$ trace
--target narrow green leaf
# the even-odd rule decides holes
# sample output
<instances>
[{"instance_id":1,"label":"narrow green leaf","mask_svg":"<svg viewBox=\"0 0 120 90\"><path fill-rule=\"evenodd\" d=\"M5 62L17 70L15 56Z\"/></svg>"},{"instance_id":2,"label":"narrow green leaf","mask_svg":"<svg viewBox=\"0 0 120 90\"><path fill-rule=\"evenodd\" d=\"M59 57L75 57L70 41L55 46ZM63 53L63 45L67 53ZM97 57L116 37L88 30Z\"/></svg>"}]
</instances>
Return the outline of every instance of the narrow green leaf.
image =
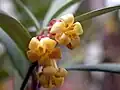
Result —
<instances>
[{"instance_id":1,"label":"narrow green leaf","mask_svg":"<svg viewBox=\"0 0 120 90\"><path fill-rule=\"evenodd\" d=\"M4 44L6 49L7 49L7 54L8 52L9 56L8 58L10 58L12 66L16 69L19 75L20 76L22 77L20 78L24 78L28 69L29 65L29 62L25 56L23 52L22 54L20 50L15 43L7 34L7 33L4 32L3 29L0 28L0 41ZM4 56L4 58L6 59L5 62L4 60L5 64L7 64L6 61L7 59L7 55Z\"/></svg>"},{"instance_id":2,"label":"narrow green leaf","mask_svg":"<svg viewBox=\"0 0 120 90\"><path fill-rule=\"evenodd\" d=\"M70 0L69 2L64 5L56 12L55 12L51 18L51 19L55 18L59 15L64 11L74 4L78 2L82 2L84 0L79 1L81 0Z\"/></svg>"},{"instance_id":3,"label":"narrow green leaf","mask_svg":"<svg viewBox=\"0 0 120 90\"><path fill-rule=\"evenodd\" d=\"M1 11L0 12L0 26L12 39L17 45L24 54L27 48L28 43L31 37L25 27L19 22L17 20L6 14Z\"/></svg>"},{"instance_id":4,"label":"narrow green leaf","mask_svg":"<svg viewBox=\"0 0 120 90\"><path fill-rule=\"evenodd\" d=\"M72 71L95 71L106 72L115 73L119 73L120 75L120 64L103 64L89 65L84 65L80 64L82 65L75 65L74 67L74 65L71 67L66 67L67 70Z\"/></svg>"},{"instance_id":5,"label":"narrow green leaf","mask_svg":"<svg viewBox=\"0 0 120 90\"><path fill-rule=\"evenodd\" d=\"M81 22L92 18L106 13L111 12L115 10L116 10L120 9L120 5L116 6L114 6L101 9L89 12L76 17L75 18L76 21L80 21Z\"/></svg>"},{"instance_id":6,"label":"narrow green leaf","mask_svg":"<svg viewBox=\"0 0 120 90\"><path fill-rule=\"evenodd\" d=\"M69 7L79 2L84 1L82 0L71 0L67 1L61 0L57 0L53 1L51 6L44 19L43 23L43 27L46 27L50 20L57 17L58 15L62 14L65 10L69 9ZM70 9L69 12L73 11L71 12L73 12L76 10ZM56 7L57 5L57 9Z\"/></svg>"},{"instance_id":7,"label":"narrow green leaf","mask_svg":"<svg viewBox=\"0 0 120 90\"><path fill-rule=\"evenodd\" d=\"M28 15L35 25L36 29L39 31L40 30L40 26L39 22L30 10L23 4L21 0L15 0L18 5L22 8L24 9L24 10Z\"/></svg>"}]
</instances>

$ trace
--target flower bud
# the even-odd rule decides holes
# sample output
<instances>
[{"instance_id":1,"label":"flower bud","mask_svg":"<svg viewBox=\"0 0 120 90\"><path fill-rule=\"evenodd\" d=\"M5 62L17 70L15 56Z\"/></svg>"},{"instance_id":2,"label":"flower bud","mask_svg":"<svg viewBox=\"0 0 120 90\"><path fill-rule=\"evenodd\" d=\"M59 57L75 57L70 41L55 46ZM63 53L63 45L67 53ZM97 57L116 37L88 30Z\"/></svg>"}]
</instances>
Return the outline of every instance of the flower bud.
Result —
<instances>
[{"instance_id":1,"label":"flower bud","mask_svg":"<svg viewBox=\"0 0 120 90\"><path fill-rule=\"evenodd\" d=\"M40 74L39 79L41 85L45 85L48 84L49 81L44 74Z\"/></svg>"},{"instance_id":2,"label":"flower bud","mask_svg":"<svg viewBox=\"0 0 120 90\"><path fill-rule=\"evenodd\" d=\"M34 50L34 49L39 47L40 43L38 39L35 37L33 37L30 42L28 47L30 48L28 49Z\"/></svg>"},{"instance_id":3,"label":"flower bud","mask_svg":"<svg viewBox=\"0 0 120 90\"><path fill-rule=\"evenodd\" d=\"M63 77L67 76L67 72L68 73L64 68L59 68L58 72L54 75L58 77L59 75L59 77Z\"/></svg>"},{"instance_id":4,"label":"flower bud","mask_svg":"<svg viewBox=\"0 0 120 90\"><path fill-rule=\"evenodd\" d=\"M64 82L64 77L57 77L53 76L54 84L55 82L56 87L60 87Z\"/></svg>"},{"instance_id":5,"label":"flower bud","mask_svg":"<svg viewBox=\"0 0 120 90\"><path fill-rule=\"evenodd\" d=\"M57 69L51 66L46 66L48 67L43 68L43 74L48 75L55 75L55 74L57 71Z\"/></svg>"},{"instance_id":6,"label":"flower bud","mask_svg":"<svg viewBox=\"0 0 120 90\"><path fill-rule=\"evenodd\" d=\"M33 62L34 62L40 59L40 58L34 51L30 50L28 52L27 50L27 55L29 59Z\"/></svg>"}]
</instances>

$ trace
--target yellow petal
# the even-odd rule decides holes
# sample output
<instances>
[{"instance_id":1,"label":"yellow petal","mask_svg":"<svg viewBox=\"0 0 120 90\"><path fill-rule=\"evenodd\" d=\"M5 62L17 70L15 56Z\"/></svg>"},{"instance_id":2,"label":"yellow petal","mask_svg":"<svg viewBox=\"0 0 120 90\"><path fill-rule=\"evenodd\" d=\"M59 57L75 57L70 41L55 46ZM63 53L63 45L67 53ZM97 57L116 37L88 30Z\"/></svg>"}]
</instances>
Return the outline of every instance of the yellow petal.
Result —
<instances>
[{"instance_id":1,"label":"yellow petal","mask_svg":"<svg viewBox=\"0 0 120 90\"><path fill-rule=\"evenodd\" d=\"M54 76L52 77L56 86L56 87L60 87L64 82L64 77L56 77Z\"/></svg>"},{"instance_id":2,"label":"yellow petal","mask_svg":"<svg viewBox=\"0 0 120 90\"><path fill-rule=\"evenodd\" d=\"M65 29L65 24L62 20L62 22L56 22L52 27L50 31L51 34L59 33Z\"/></svg>"},{"instance_id":3,"label":"yellow petal","mask_svg":"<svg viewBox=\"0 0 120 90\"><path fill-rule=\"evenodd\" d=\"M67 27L71 26L74 22L74 18L73 14L67 14L60 17L60 19L64 21Z\"/></svg>"},{"instance_id":4,"label":"yellow petal","mask_svg":"<svg viewBox=\"0 0 120 90\"><path fill-rule=\"evenodd\" d=\"M55 39L59 44L66 45L70 42L70 38L68 37L63 33L64 34L56 34Z\"/></svg>"},{"instance_id":5,"label":"yellow petal","mask_svg":"<svg viewBox=\"0 0 120 90\"><path fill-rule=\"evenodd\" d=\"M42 84L40 85L44 88L49 88L49 84L46 84L42 85Z\"/></svg>"},{"instance_id":6,"label":"yellow petal","mask_svg":"<svg viewBox=\"0 0 120 90\"><path fill-rule=\"evenodd\" d=\"M51 76L49 78L49 84L48 88L54 88L55 86L55 85Z\"/></svg>"},{"instance_id":7,"label":"yellow petal","mask_svg":"<svg viewBox=\"0 0 120 90\"><path fill-rule=\"evenodd\" d=\"M44 86L44 85L48 85L48 81L49 82L45 75L43 74L42 73L39 77L40 84Z\"/></svg>"},{"instance_id":8,"label":"yellow petal","mask_svg":"<svg viewBox=\"0 0 120 90\"><path fill-rule=\"evenodd\" d=\"M54 48L50 55L48 56L52 59L61 59L61 53L60 48Z\"/></svg>"},{"instance_id":9,"label":"yellow petal","mask_svg":"<svg viewBox=\"0 0 120 90\"><path fill-rule=\"evenodd\" d=\"M57 69L52 66L48 66L44 68L43 69L43 74L47 75L51 75L49 76L54 75L55 75L55 74L57 71Z\"/></svg>"},{"instance_id":10,"label":"yellow petal","mask_svg":"<svg viewBox=\"0 0 120 90\"><path fill-rule=\"evenodd\" d=\"M52 50L56 45L56 41L51 39L47 37L43 38L40 40L40 42L41 47L43 47L45 49Z\"/></svg>"},{"instance_id":11,"label":"yellow petal","mask_svg":"<svg viewBox=\"0 0 120 90\"><path fill-rule=\"evenodd\" d=\"M68 73L66 69L62 68L59 68L58 72L54 75L58 77L63 77L67 76Z\"/></svg>"},{"instance_id":12,"label":"yellow petal","mask_svg":"<svg viewBox=\"0 0 120 90\"><path fill-rule=\"evenodd\" d=\"M43 54L38 61L39 65L48 66L52 65L51 59L49 57L45 52L44 56Z\"/></svg>"},{"instance_id":13,"label":"yellow petal","mask_svg":"<svg viewBox=\"0 0 120 90\"><path fill-rule=\"evenodd\" d=\"M55 85L52 84L52 80L51 82L50 80L49 85L47 88L55 88Z\"/></svg>"},{"instance_id":14,"label":"yellow petal","mask_svg":"<svg viewBox=\"0 0 120 90\"><path fill-rule=\"evenodd\" d=\"M74 23L74 26L75 24L74 29L77 34L78 35L79 35L83 34L83 30L81 24L78 22Z\"/></svg>"},{"instance_id":15,"label":"yellow petal","mask_svg":"<svg viewBox=\"0 0 120 90\"><path fill-rule=\"evenodd\" d=\"M38 48L38 47L40 44L39 40L35 37L33 37L30 42L28 47L30 48L28 49L34 50L34 49Z\"/></svg>"},{"instance_id":16,"label":"yellow petal","mask_svg":"<svg viewBox=\"0 0 120 90\"><path fill-rule=\"evenodd\" d=\"M28 52L27 50L27 55L29 59L33 62L34 62L40 59L40 57L36 54L37 53L31 50L29 50Z\"/></svg>"}]
</instances>

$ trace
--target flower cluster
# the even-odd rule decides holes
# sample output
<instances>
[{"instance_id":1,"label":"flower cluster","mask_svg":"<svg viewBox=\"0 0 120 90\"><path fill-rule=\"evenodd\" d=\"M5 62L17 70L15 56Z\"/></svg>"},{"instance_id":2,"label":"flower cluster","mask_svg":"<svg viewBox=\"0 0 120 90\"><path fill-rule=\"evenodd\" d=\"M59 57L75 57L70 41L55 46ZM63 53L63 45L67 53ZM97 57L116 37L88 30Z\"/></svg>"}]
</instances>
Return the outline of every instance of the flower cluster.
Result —
<instances>
[{"instance_id":1,"label":"flower cluster","mask_svg":"<svg viewBox=\"0 0 120 90\"><path fill-rule=\"evenodd\" d=\"M55 19L51 20L48 26L49 28L46 35L45 35L43 31L41 34L37 36L32 38L30 42L28 48L30 49L27 51L27 55L31 62L38 62L38 63L42 68L42 69L38 74L37 76L40 83L43 87L48 88L58 87L61 86L64 81L64 77L67 75L67 71L63 68L58 68L56 63L60 58L61 60L61 52L59 47L57 47L57 44L64 45L68 47L70 49L72 49L80 45L80 39L79 34L80 36L83 32L81 24L79 22L75 22L74 24L74 16L72 14L68 14L61 17L59 18L61 19Z\"/></svg>"}]
</instances>

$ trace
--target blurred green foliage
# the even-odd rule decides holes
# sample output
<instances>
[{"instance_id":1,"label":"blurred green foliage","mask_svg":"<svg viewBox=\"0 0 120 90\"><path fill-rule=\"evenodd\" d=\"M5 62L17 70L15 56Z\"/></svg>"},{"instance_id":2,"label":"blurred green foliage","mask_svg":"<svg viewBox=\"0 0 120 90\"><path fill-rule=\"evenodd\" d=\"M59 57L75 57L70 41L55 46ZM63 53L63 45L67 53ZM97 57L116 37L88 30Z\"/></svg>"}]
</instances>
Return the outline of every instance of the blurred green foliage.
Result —
<instances>
[{"instance_id":1,"label":"blurred green foliage","mask_svg":"<svg viewBox=\"0 0 120 90\"><path fill-rule=\"evenodd\" d=\"M53 1L55 0L34 0L36 1L32 0L21 0L28 8L35 16L40 22L42 22L48 10L49 9L52 2ZM28 16L23 9L24 8L22 8L17 4L15 0L13 0L16 7L19 12L20 16L20 20L23 24L24 25L27 27L29 27L33 25L32 21L31 20Z\"/></svg>"},{"instance_id":2,"label":"blurred green foliage","mask_svg":"<svg viewBox=\"0 0 120 90\"><path fill-rule=\"evenodd\" d=\"M9 76L8 72L3 69L0 69L0 81L5 79Z\"/></svg>"}]
</instances>

